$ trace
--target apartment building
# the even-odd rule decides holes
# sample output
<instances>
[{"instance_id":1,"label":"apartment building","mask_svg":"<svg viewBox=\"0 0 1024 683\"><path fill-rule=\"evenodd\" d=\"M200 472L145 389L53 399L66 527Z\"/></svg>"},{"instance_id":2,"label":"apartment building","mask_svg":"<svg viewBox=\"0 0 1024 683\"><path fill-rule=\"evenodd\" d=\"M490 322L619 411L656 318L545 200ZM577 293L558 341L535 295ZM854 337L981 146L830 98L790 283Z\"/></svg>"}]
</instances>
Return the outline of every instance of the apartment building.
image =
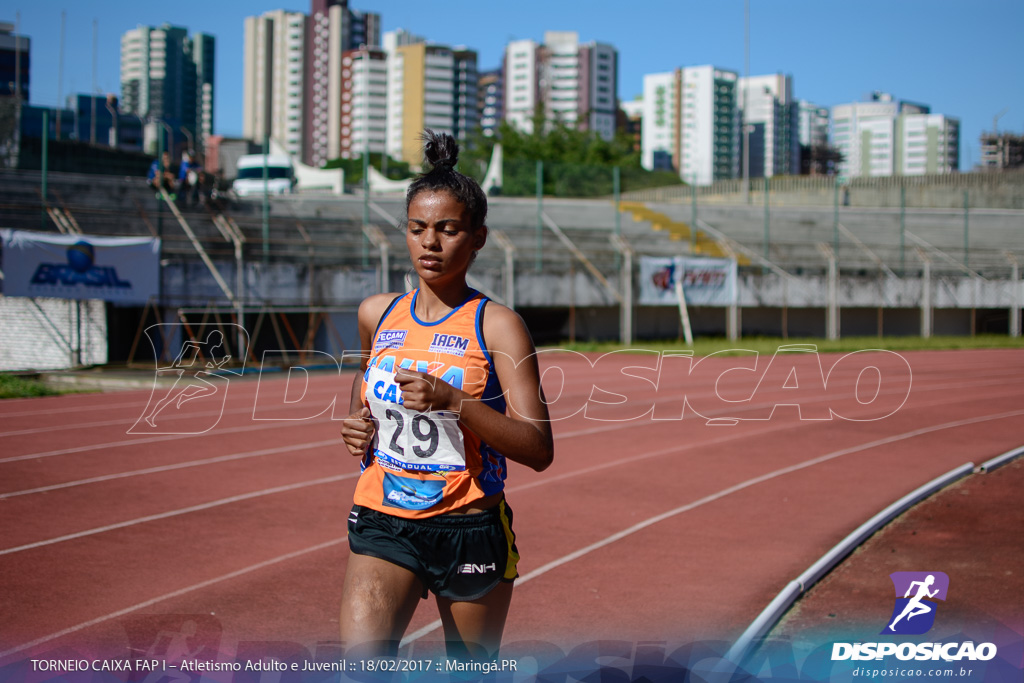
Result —
<instances>
[{"instance_id":1,"label":"apartment building","mask_svg":"<svg viewBox=\"0 0 1024 683\"><path fill-rule=\"evenodd\" d=\"M212 35L199 33L189 36L186 28L165 24L159 27L139 26L124 33L121 38L120 62L121 102L124 111L150 120L147 130L148 145L152 146L157 134L166 135L165 123L172 137L180 141L182 136L200 150L213 131L214 106L215 40Z\"/></svg>"},{"instance_id":2,"label":"apartment building","mask_svg":"<svg viewBox=\"0 0 1024 683\"><path fill-rule=\"evenodd\" d=\"M449 46L421 43L397 46L388 56L387 69L387 153L392 157L417 165L422 161L422 141L419 136L424 128L455 134L455 54Z\"/></svg>"},{"instance_id":3,"label":"apartment building","mask_svg":"<svg viewBox=\"0 0 1024 683\"><path fill-rule=\"evenodd\" d=\"M386 148L387 82L387 56L383 49L364 47L345 52L342 57L340 152L342 158L357 158L367 151L375 154L384 153Z\"/></svg>"},{"instance_id":4,"label":"apartment building","mask_svg":"<svg viewBox=\"0 0 1024 683\"><path fill-rule=\"evenodd\" d=\"M243 137L258 142L268 135L281 144L289 154L301 159L304 150L305 130L302 109L304 98L304 72L306 48L305 42L307 17L304 13L275 10L256 17L248 17L245 21L243 76Z\"/></svg>"},{"instance_id":5,"label":"apartment building","mask_svg":"<svg viewBox=\"0 0 1024 683\"><path fill-rule=\"evenodd\" d=\"M739 78L738 93L743 122L749 132L740 138L741 146L749 143L749 177L758 178L798 174L800 159L799 139L797 133L799 122L799 111L793 96L792 77L778 74Z\"/></svg>"},{"instance_id":6,"label":"apartment building","mask_svg":"<svg viewBox=\"0 0 1024 683\"><path fill-rule=\"evenodd\" d=\"M644 80L644 109L642 125L642 165L648 169L673 169L685 182L706 185L718 180L738 177L740 173L740 127L738 103L738 75L734 72L712 66L678 68L673 72L645 75Z\"/></svg>"},{"instance_id":7,"label":"apartment building","mask_svg":"<svg viewBox=\"0 0 1024 683\"><path fill-rule=\"evenodd\" d=\"M346 0L313 0L306 36L304 95L305 163L318 166L341 155L342 84L342 59L345 52L354 49L380 46L380 14L350 10Z\"/></svg>"},{"instance_id":8,"label":"apartment building","mask_svg":"<svg viewBox=\"0 0 1024 683\"><path fill-rule=\"evenodd\" d=\"M875 92L867 101L838 105L832 108L832 142L844 158L838 167L843 178L905 175L942 174L956 172L959 167L959 120L939 114L932 114L927 105L898 100L888 93Z\"/></svg>"},{"instance_id":9,"label":"apartment building","mask_svg":"<svg viewBox=\"0 0 1024 683\"><path fill-rule=\"evenodd\" d=\"M585 130L590 130L609 140L614 136L617 109L618 69L618 52L612 45L596 42L580 44L577 32L561 31L547 31L542 45L530 40L511 41L506 47L504 68L505 78L505 119L512 125L525 132L533 132L535 116L542 112L547 123L558 123Z\"/></svg>"}]
</instances>

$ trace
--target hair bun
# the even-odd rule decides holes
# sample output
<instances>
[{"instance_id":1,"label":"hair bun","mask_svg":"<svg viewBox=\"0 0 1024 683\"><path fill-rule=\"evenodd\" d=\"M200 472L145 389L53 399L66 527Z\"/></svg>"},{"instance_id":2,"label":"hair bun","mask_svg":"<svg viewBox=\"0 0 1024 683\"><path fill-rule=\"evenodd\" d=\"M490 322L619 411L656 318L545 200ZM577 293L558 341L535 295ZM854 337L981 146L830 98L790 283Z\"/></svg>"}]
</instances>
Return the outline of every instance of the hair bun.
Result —
<instances>
[{"instance_id":1,"label":"hair bun","mask_svg":"<svg viewBox=\"0 0 1024 683\"><path fill-rule=\"evenodd\" d=\"M421 137L424 142L424 153L425 161L435 169L454 169L458 161L459 144L451 134L435 132L426 128Z\"/></svg>"}]
</instances>

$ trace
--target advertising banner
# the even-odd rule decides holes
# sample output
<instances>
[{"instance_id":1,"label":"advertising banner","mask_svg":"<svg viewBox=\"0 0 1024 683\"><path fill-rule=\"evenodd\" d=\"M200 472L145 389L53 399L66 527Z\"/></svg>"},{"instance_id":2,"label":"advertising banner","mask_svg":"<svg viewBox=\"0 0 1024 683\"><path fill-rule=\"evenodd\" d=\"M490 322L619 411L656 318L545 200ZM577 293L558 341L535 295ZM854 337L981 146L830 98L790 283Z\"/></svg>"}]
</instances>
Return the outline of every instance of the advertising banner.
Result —
<instances>
[{"instance_id":1,"label":"advertising banner","mask_svg":"<svg viewBox=\"0 0 1024 683\"><path fill-rule=\"evenodd\" d=\"M125 304L142 304L159 294L160 240L156 238L136 238L60 235L14 230L0 230L3 244L2 268L4 273L3 294L10 297L50 297L68 299L96 299Z\"/></svg>"},{"instance_id":2,"label":"advertising banner","mask_svg":"<svg viewBox=\"0 0 1024 683\"><path fill-rule=\"evenodd\" d=\"M676 305L678 301L675 291L676 280L681 279L687 303L691 305L727 306L735 302L737 271L736 261L729 259L678 257L651 257L645 256L640 258L640 287L639 304L644 305Z\"/></svg>"}]
</instances>

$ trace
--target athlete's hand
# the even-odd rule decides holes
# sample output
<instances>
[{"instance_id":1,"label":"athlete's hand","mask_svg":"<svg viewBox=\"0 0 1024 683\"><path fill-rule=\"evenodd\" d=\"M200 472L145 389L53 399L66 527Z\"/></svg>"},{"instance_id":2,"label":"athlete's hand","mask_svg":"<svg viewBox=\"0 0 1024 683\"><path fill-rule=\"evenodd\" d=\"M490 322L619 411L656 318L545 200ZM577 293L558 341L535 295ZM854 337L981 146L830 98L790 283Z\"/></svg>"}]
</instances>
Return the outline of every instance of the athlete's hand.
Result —
<instances>
[{"instance_id":1,"label":"athlete's hand","mask_svg":"<svg viewBox=\"0 0 1024 683\"><path fill-rule=\"evenodd\" d=\"M399 386L404 407L413 410L423 412L429 411L456 410L456 390L449 384L436 376L407 369L399 369L395 376L395 381Z\"/></svg>"},{"instance_id":2,"label":"athlete's hand","mask_svg":"<svg viewBox=\"0 0 1024 683\"><path fill-rule=\"evenodd\" d=\"M371 416L370 410L364 406L359 411L348 416L342 421L341 435L351 455L358 457L364 456L373 436L375 429Z\"/></svg>"}]
</instances>

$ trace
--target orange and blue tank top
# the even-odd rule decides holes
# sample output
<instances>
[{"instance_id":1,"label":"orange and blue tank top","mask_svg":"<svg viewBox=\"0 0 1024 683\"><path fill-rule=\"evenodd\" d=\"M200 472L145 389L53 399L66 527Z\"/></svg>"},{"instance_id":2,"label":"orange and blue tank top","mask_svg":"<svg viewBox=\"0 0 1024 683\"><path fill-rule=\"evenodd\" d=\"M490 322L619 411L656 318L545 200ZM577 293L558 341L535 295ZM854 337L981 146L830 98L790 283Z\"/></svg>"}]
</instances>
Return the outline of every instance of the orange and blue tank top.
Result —
<instances>
[{"instance_id":1,"label":"orange and blue tank top","mask_svg":"<svg viewBox=\"0 0 1024 683\"><path fill-rule=\"evenodd\" d=\"M370 358L362 382L362 401L370 410L376 428L373 440L364 459L354 498L356 504L404 518L422 518L442 514L503 490L506 473L506 459L458 421L458 413L443 411L422 412L405 409L395 374L400 367L433 375L504 414L506 406L490 354L483 344L482 317L487 298L476 292L437 322L424 322L415 315L418 289L392 301L373 334Z\"/></svg>"}]
</instances>

